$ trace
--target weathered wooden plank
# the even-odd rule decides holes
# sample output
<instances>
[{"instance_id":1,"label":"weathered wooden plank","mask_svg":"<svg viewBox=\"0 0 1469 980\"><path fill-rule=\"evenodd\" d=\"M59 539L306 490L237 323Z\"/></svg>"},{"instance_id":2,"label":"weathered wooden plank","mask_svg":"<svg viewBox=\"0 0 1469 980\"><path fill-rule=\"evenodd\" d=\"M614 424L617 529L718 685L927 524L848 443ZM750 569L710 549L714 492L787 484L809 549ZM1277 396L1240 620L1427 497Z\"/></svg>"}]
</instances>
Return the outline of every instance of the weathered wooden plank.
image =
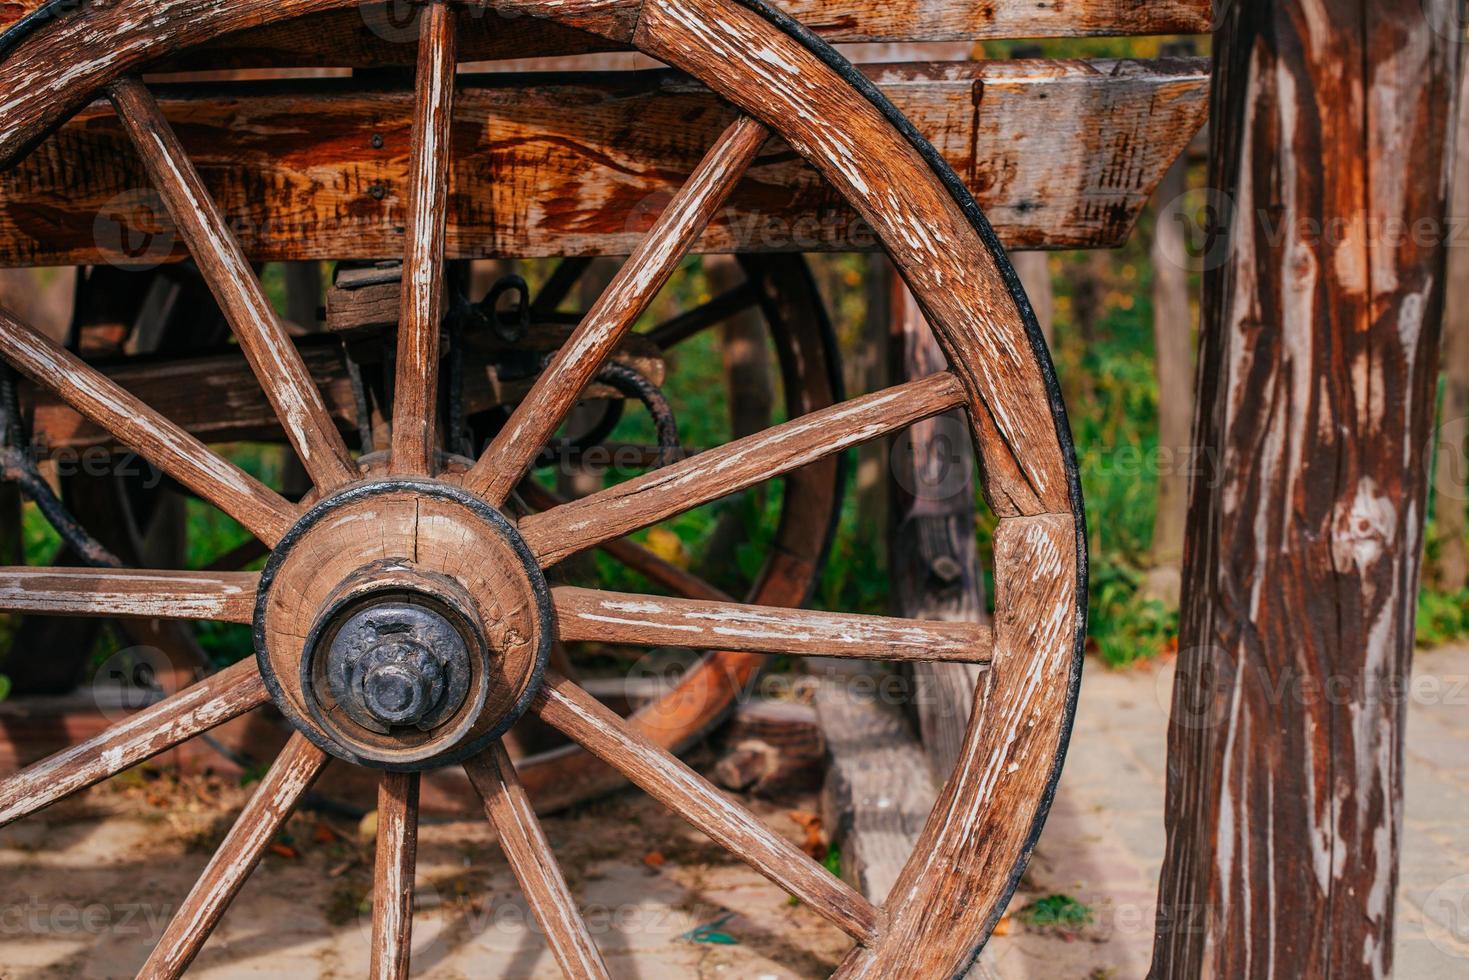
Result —
<instances>
[{"instance_id":1,"label":"weathered wooden plank","mask_svg":"<svg viewBox=\"0 0 1469 980\"><path fill-rule=\"evenodd\" d=\"M814 697L829 756L822 798L823 815L833 843L841 848L841 876L875 903L883 903L914 849L939 793L926 754L898 704L870 693L880 689L881 678L871 665L839 664L819 668L824 675Z\"/></svg>"},{"instance_id":2,"label":"weathered wooden plank","mask_svg":"<svg viewBox=\"0 0 1469 980\"><path fill-rule=\"evenodd\" d=\"M869 66L866 70L969 184L1006 244L1023 249L1119 245L1157 182L1206 117L1207 72L1203 60L1176 61L1037 61ZM729 108L698 84L667 72L461 77L453 135L447 253L452 259L503 255L628 254L732 117ZM312 258L399 258L404 252L412 93L349 80L156 88L164 110L249 257L258 261ZM183 244L107 108L92 105L0 180L0 265L154 261L183 257ZM872 232L808 164L773 140L694 248L699 251L869 249L877 244Z\"/></svg>"},{"instance_id":3,"label":"weathered wooden plank","mask_svg":"<svg viewBox=\"0 0 1469 980\"><path fill-rule=\"evenodd\" d=\"M974 454L963 413L953 412L915 424L893 447L887 472L893 484L890 495L892 529L889 561L894 603L901 616L961 623L987 623L984 581L975 539ZM973 664L914 664L914 699L919 735L936 780L941 785L953 771L962 747L980 671ZM945 357L913 295L886 262L882 282L889 291L889 357L901 379L920 377L944 367Z\"/></svg>"},{"instance_id":4,"label":"weathered wooden plank","mask_svg":"<svg viewBox=\"0 0 1469 980\"><path fill-rule=\"evenodd\" d=\"M1233 205L1225 218L1228 245L1204 273L1197 419L1193 440L1200 460L1190 487L1178 663L1170 721L1165 851L1151 977L1330 976L1344 980L1392 976L1404 791L1403 753L1437 389L1444 295L1465 285L1445 278L1454 109L1463 44L1462 4L1444 0L1405 4L1357 0L1284 0L1227 7L1218 40L1210 186Z\"/></svg>"},{"instance_id":5,"label":"weathered wooden plank","mask_svg":"<svg viewBox=\"0 0 1469 980\"><path fill-rule=\"evenodd\" d=\"M1048 3L1035 0L985 0L975 3L955 3L950 0L776 0L771 4L833 43L963 41L1022 38L1208 33L1212 17L1209 0L1086 0L1080 3ZM387 5L361 3L350 9L311 14L290 22L238 32L174 57L177 66L208 68L256 66L339 66L413 63L413 46L402 42L416 37L412 22ZM464 4L459 43L467 60L569 53L615 47L615 42L543 20L499 15L479 2ZM0 0L0 30L41 6L46 0Z\"/></svg>"}]
</instances>

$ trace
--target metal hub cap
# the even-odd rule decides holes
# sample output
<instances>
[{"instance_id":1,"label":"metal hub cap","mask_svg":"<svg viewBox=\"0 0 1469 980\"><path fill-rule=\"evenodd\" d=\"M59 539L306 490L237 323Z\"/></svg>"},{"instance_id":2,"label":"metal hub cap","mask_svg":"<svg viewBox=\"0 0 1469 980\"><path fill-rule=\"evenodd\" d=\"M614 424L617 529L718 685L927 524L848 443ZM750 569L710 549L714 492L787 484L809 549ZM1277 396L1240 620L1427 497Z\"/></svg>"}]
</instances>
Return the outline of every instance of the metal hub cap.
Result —
<instances>
[{"instance_id":1,"label":"metal hub cap","mask_svg":"<svg viewBox=\"0 0 1469 980\"><path fill-rule=\"evenodd\" d=\"M394 726L411 726L427 732L459 709L468 693L470 677L469 648L462 634L446 616L426 605L407 600L378 602L350 615L338 629L327 653L326 675L333 699L360 725L386 734Z\"/></svg>"}]
</instances>

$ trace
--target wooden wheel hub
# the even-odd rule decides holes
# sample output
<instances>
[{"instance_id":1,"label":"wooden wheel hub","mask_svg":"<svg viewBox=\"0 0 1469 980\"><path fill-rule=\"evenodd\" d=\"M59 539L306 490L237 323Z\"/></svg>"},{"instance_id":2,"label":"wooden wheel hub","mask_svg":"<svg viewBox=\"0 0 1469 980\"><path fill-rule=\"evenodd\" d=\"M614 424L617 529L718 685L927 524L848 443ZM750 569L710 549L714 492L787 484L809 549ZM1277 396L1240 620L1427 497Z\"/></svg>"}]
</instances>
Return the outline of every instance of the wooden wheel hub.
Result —
<instances>
[{"instance_id":1,"label":"wooden wheel hub","mask_svg":"<svg viewBox=\"0 0 1469 980\"><path fill-rule=\"evenodd\" d=\"M484 748L520 717L539 685L552 636L549 593L543 576L514 526L495 509L458 487L430 479L390 479L356 485L317 504L286 534L264 572L255 614L256 654L273 700L294 725L319 747L349 762L391 769L418 769L460 760Z\"/></svg>"}]
</instances>

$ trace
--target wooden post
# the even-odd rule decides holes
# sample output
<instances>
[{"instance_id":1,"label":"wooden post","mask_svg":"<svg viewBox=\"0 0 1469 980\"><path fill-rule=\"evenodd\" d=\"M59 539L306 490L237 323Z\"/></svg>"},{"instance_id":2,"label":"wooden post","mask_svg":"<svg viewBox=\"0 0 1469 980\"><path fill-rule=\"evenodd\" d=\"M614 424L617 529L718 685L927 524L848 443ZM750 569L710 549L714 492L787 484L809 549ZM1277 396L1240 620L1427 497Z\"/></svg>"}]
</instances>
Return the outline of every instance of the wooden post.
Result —
<instances>
[{"instance_id":1,"label":"wooden post","mask_svg":"<svg viewBox=\"0 0 1469 980\"><path fill-rule=\"evenodd\" d=\"M1447 592L1457 592L1469 585L1469 555L1466 551L1466 491L1469 487L1469 375L1469 291L1462 287L1469 282L1469 247L1461 246L1449 249L1447 282L1459 284L1459 288L1449 290L1445 302L1444 331L1444 380L1435 475L1436 504L1435 513L1440 548L1433 576L1436 587ZM1451 223L1469 221L1469 91L1469 72L1460 79L1460 98L1456 128L1456 159L1450 212Z\"/></svg>"},{"instance_id":2,"label":"wooden post","mask_svg":"<svg viewBox=\"0 0 1469 980\"><path fill-rule=\"evenodd\" d=\"M1054 347L1054 291L1051 279L1049 252L1030 251L1026 252L1013 252L1010 256L1013 265L1021 281L1048 346Z\"/></svg>"},{"instance_id":3,"label":"wooden post","mask_svg":"<svg viewBox=\"0 0 1469 980\"><path fill-rule=\"evenodd\" d=\"M1189 452L1193 414L1193 322L1189 296L1188 271L1183 264L1185 230L1170 205L1187 191L1187 160L1185 156L1174 163L1155 192L1157 222L1152 245L1155 372L1158 385L1158 496L1151 547L1151 564L1146 589L1149 594L1170 604L1178 602L1185 529Z\"/></svg>"},{"instance_id":4,"label":"wooden post","mask_svg":"<svg viewBox=\"0 0 1469 980\"><path fill-rule=\"evenodd\" d=\"M1152 296L1155 375L1158 387L1158 492L1145 593L1170 605L1178 604L1185 533L1191 434L1194 411L1193 341L1194 321L1191 305L1182 207L1188 190L1189 155L1187 148L1169 169L1153 194L1155 223L1150 255L1153 275ZM1197 51L1191 38L1165 45L1161 53L1166 57L1192 57Z\"/></svg>"},{"instance_id":5,"label":"wooden post","mask_svg":"<svg viewBox=\"0 0 1469 980\"><path fill-rule=\"evenodd\" d=\"M1444 286L1444 214L1459 42L1449 30L1451 0L1239 0L1226 8L1215 46L1212 185L1231 205L1220 219L1229 244L1205 278L1197 445L1210 466L1193 479L1184 570L1181 649L1170 725L1165 856L1152 973L1157 978L1302 976L1381 977L1391 972L1403 785L1404 690L1412 649Z\"/></svg>"},{"instance_id":6,"label":"wooden post","mask_svg":"<svg viewBox=\"0 0 1469 980\"><path fill-rule=\"evenodd\" d=\"M895 442L891 462L893 524L890 563L897 616L920 619L981 622L988 619L975 539L974 455L963 416L955 411L916 424ZM918 722L923 745L938 785L948 780L959 757L980 671L976 666L961 664L914 664L913 673ZM920 379L948 365L914 297L889 264L887 276L896 379Z\"/></svg>"}]
</instances>

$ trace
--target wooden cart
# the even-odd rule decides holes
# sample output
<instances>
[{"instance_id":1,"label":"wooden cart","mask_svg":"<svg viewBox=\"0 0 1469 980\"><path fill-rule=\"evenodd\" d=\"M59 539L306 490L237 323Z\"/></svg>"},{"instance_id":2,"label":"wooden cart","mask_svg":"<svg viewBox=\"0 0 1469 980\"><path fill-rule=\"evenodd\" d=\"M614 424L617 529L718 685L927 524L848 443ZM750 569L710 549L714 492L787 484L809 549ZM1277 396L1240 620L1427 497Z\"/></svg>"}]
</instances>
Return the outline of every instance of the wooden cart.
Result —
<instances>
[{"instance_id":1,"label":"wooden cart","mask_svg":"<svg viewBox=\"0 0 1469 980\"><path fill-rule=\"evenodd\" d=\"M0 611L28 617L113 617L177 640L175 620L248 624L256 654L150 706L0 780L2 824L221 726L269 740L239 720L267 705L283 719L284 749L147 962L146 976L177 976L189 965L283 821L332 759L380 782L373 974L407 975L416 823L424 772L463 767L562 966L573 977L606 974L532 812L630 780L852 936L839 976L948 976L965 969L1002 913L1047 814L1077 697L1087 590L1084 524L1073 449L1045 345L1003 248L1101 247L1122 241L1158 180L1204 120L1205 76L1196 60L963 62L853 66L831 43L1200 32L1209 26L1205 2L914 4L797 0L777 11L756 0L508 0L377 5L345 0L114 0L110 3L9 1L0 42L0 264L84 266L72 334L62 342L0 310L0 357L28 382L5 385L6 465L64 533L72 567L0 567ZM770 654L985 664L960 761L892 893L880 904L834 877L680 762L675 753L718 719ZM994 626L800 611L820 571L839 497L842 452L950 410L966 417L986 499L997 515ZM887 251L934 329L947 369L845 399L820 298L797 252L876 250ZM784 421L693 454L680 445L661 387L676 345L749 308L764 316L782 379ZM130 451L250 531L258 543L195 571L149 563L149 493L81 479L64 503L35 477L34 461ZM766 481L780 481L779 520L743 602L627 537ZM665 696L624 719L572 680L560 645L582 641L713 650ZM608 421L633 400L657 420L658 446L626 448L646 472L568 500L533 476L568 452L562 424L587 415L578 448L606 448ZM645 333L633 330L688 253L738 253L745 280ZM288 324L270 303L257 273L262 262L335 262L322 324ZM307 485L270 487L211 446L243 440L289 444ZM595 548L645 576L650 595L560 585L557 567ZM637 52L672 70L464 70L465 63ZM539 294L507 278L478 300L468 261L561 257ZM523 715L560 732L580 748L511 761L504 742ZM585 310L563 312L593 256L630 256Z\"/></svg>"}]
</instances>

